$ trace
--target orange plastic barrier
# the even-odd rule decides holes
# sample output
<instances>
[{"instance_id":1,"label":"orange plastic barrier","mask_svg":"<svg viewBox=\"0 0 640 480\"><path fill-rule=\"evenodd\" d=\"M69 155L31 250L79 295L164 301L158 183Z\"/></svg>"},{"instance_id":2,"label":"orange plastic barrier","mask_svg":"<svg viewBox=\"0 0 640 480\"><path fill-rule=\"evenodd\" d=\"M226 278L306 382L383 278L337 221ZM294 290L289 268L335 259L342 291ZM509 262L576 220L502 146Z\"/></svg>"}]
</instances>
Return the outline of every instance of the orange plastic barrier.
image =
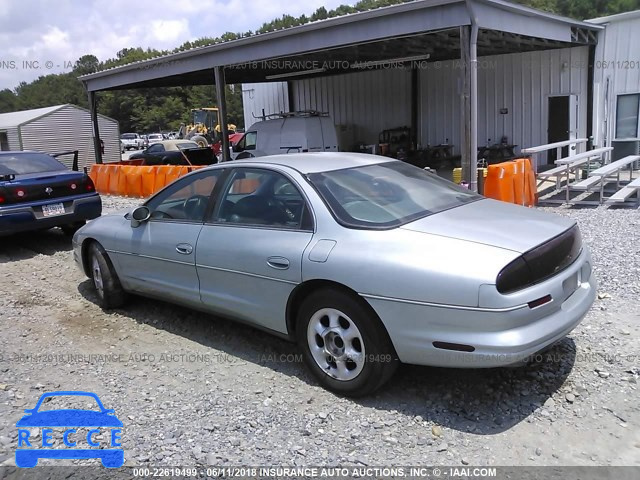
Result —
<instances>
[{"instance_id":1,"label":"orange plastic barrier","mask_svg":"<svg viewBox=\"0 0 640 480\"><path fill-rule=\"evenodd\" d=\"M106 194L110 193L109 189L109 185L110 165L96 165L95 180L94 182L96 189L99 193Z\"/></svg>"},{"instance_id":2,"label":"orange plastic barrier","mask_svg":"<svg viewBox=\"0 0 640 480\"><path fill-rule=\"evenodd\" d=\"M114 164L100 165L96 164L91 167L89 175L99 193L104 194L124 195L135 197L148 197L160 190L170 183L192 171L205 167L197 166L192 167L164 165L158 166L141 166Z\"/></svg>"},{"instance_id":3,"label":"orange plastic barrier","mask_svg":"<svg viewBox=\"0 0 640 480\"><path fill-rule=\"evenodd\" d=\"M156 174L157 168L154 166L143 166L141 167L136 167L143 171L142 172L141 181L142 181L141 192L141 197L146 197L150 196L154 193L155 181Z\"/></svg>"},{"instance_id":4,"label":"orange plastic barrier","mask_svg":"<svg viewBox=\"0 0 640 480\"><path fill-rule=\"evenodd\" d=\"M486 197L525 206L535 206L537 193L536 187L535 176L529 158L520 158L515 160L489 166L484 187L484 194Z\"/></svg>"},{"instance_id":5,"label":"orange plastic barrier","mask_svg":"<svg viewBox=\"0 0 640 480\"><path fill-rule=\"evenodd\" d=\"M122 173L126 178L126 187L127 195L133 197L142 197L142 179L143 169L137 166L121 166Z\"/></svg>"},{"instance_id":6,"label":"orange plastic barrier","mask_svg":"<svg viewBox=\"0 0 640 480\"><path fill-rule=\"evenodd\" d=\"M167 185L166 176L167 170L170 166L166 166L157 166L155 175L154 182L153 193L156 193Z\"/></svg>"},{"instance_id":7,"label":"orange plastic barrier","mask_svg":"<svg viewBox=\"0 0 640 480\"><path fill-rule=\"evenodd\" d=\"M489 165L484 187L484 194L486 197L507 202L514 203L515 198L513 177L514 177L514 162L506 162L499 164Z\"/></svg>"},{"instance_id":8,"label":"orange plastic barrier","mask_svg":"<svg viewBox=\"0 0 640 480\"><path fill-rule=\"evenodd\" d=\"M171 183L182 176L188 173L188 167L184 166L168 166L166 173L166 181L165 185Z\"/></svg>"},{"instance_id":9,"label":"orange plastic barrier","mask_svg":"<svg viewBox=\"0 0 640 480\"><path fill-rule=\"evenodd\" d=\"M108 193L117 193L121 191L119 189L120 187L121 168L113 168L109 165L108 186Z\"/></svg>"},{"instance_id":10,"label":"orange plastic barrier","mask_svg":"<svg viewBox=\"0 0 640 480\"><path fill-rule=\"evenodd\" d=\"M513 164L513 177L514 203L520 205L526 205L525 192L525 164L524 159L516 159L512 162Z\"/></svg>"},{"instance_id":11,"label":"orange plastic barrier","mask_svg":"<svg viewBox=\"0 0 640 480\"><path fill-rule=\"evenodd\" d=\"M531 164L531 160L527 157L526 162L527 169L525 175L525 192L527 200L527 206L534 207L537 203L537 194L536 177Z\"/></svg>"}]
</instances>

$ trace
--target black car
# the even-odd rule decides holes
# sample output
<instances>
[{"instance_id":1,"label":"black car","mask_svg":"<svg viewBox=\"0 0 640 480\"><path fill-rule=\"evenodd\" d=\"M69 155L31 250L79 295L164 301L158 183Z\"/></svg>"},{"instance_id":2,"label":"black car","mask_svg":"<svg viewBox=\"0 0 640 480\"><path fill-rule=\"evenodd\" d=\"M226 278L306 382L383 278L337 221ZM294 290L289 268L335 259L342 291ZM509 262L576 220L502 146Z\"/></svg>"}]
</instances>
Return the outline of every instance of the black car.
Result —
<instances>
[{"instance_id":1,"label":"black car","mask_svg":"<svg viewBox=\"0 0 640 480\"><path fill-rule=\"evenodd\" d=\"M72 234L89 220L101 215L102 206L100 198L91 179L86 173L68 170L65 166L50 155L36 152L8 151L0 153L0 235L8 235L19 232L60 227L66 234Z\"/></svg>"},{"instance_id":2,"label":"black car","mask_svg":"<svg viewBox=\"0 0 640 480\"><path fill-rule=\"evenodd\" d=\"M129 157L129 161L143 160L142 165L208 165L216 162L216 159L211 148L207 147L200 148L196 143L189 140L165 140L153 144L143 151L133 154Z\"/></svg>"}]
</instances>

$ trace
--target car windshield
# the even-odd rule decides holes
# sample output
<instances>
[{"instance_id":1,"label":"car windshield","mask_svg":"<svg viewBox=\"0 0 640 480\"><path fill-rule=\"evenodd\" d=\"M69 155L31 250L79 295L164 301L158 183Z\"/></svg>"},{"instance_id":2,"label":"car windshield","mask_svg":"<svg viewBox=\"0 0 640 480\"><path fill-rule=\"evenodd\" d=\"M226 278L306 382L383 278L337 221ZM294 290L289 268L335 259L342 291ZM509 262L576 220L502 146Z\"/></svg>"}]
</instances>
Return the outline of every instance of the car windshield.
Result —
<instances>
[{"instance_id":1,"label":"car windshield","mask_svg":"<svg viewBox=\"0 0 640 480\"><path fill-rule=\"evenodd\" d=\"M6 175L13 174L18 175L38 173L60 171L66 170L66 167L49 155L37 153L21 153L14 155L0 155L0 175Z\"/></svg>"},{"instance_id":2,"label":"car windshield","mask_svg":"<svg viewBox=\"0 0 640 480\"><path fill-rule=\"evenodd\" d=\"M345 226L359 228L390 228L482 198L481 196L418 168L402 162L393 161L387 163L357 167L308 175L308 179L317 189L339 222Z\"/></svg>"},{"instance_id":3,"label":"car windshield","mask_svg":"<svg viewBox=\"0 0 640 480\"><path fill-rule=\"evenodd\" d=\"M153 134L148 136L149 139L161 139L164 137L160 134Z\"/></svg>"},{"instance_id":4,"label":"car windshield","mask_svg":"<svg viewBox=\"0 0 640 480\"><path fill-rule=\"evenodd\" d=\"M83 410L102 411L93 397L85 395L54 395L46 398L44 402L39 406L38 412L50 411L52 410L75 409Z\"/></svg>"},{"instance_id":5,"label":"car windshield","mask_svg":"<svg viewBox=\"0 0 640 480\"><path fill-rule=\"evenodd\" d=\"M136 135L134 134L129 133L127 134L123 134L121 135L121 139L136 139Z\"/></svg>"}]
</instances>

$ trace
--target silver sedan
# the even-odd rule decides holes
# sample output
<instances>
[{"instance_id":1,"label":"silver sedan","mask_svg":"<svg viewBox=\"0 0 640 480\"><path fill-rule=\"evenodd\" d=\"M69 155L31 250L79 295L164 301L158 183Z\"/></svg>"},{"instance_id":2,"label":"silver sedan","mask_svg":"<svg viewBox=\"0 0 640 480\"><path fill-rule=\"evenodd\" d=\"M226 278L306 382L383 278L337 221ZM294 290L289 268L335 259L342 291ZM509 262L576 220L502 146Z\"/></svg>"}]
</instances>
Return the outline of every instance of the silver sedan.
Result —
<instances>
[{"instance_id":1,"label":"silver sedan","mask_svg":"<svg viewBox=\"0 0 640 480\"><path fill-rule=\"evenodd\" d=\"M485 198L410 165L383 157L342 153L282 155L220 164L184 176L131 211L101 217L79 230L74 237L74 259L93 282L103 308L121 307L128 293L157 298L248 323L297 342L308 367L324 387L345 395L365 395L385 384L400 362L447 367L482 368L518 364L567 335L582 320L595 299L596 287L588 248L582 244L578 226L570 219Z\"/></svg>"}]
</instances>

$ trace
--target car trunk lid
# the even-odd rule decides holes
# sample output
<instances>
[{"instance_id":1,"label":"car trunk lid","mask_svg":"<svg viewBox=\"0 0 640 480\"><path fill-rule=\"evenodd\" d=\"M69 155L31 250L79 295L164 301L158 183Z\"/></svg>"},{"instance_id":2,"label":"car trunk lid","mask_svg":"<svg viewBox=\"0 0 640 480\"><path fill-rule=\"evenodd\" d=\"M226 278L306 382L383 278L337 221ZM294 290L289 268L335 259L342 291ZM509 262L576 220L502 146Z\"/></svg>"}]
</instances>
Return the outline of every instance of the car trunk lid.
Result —
<instances>
[{"instance_id":1,"label":"car trunk lid","mask_svg":"<svg viewBox=\"0 0 640 480\"><path fill-rule=\"evenodd\" d=\"M538 210L489 199L478 201L462 205L409 223L401 227L402 229L442 236L489 245L521 253L526 252L571 228L575 224L573 220L556 215L552 215Z\"/></svg>"}]
</instances>

